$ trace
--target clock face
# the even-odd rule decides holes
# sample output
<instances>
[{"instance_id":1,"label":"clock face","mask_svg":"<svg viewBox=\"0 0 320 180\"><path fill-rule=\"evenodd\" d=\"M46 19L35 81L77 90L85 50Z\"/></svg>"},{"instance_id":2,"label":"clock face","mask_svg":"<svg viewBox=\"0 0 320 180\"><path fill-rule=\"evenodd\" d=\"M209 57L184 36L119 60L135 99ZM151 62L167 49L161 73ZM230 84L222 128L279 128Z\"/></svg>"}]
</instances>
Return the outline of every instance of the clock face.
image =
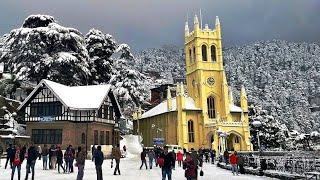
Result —
<instances>
[{"instance_id":1,"label":"clock face","mask_svg":"<svg viewBox=\"0 0 320 180\"><path fill-rule=\"evenodd\" d=\"M209 77L207 80L208 85L212 86L213 84L214 86L215 81L213 77Z\"/></svg>"}]
</instances>

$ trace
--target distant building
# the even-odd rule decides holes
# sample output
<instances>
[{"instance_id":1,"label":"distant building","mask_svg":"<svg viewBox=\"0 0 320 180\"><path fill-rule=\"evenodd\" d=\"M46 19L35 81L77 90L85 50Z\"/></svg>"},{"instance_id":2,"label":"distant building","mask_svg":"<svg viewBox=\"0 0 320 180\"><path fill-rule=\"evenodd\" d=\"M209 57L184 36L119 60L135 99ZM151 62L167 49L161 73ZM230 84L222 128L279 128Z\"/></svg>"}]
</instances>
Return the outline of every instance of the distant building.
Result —
<instances>
[{"instance_id":1,"label":"distant building","mask_svg":"<svg viewBox=\"0 0 320 180\"><path fill-rule=\"evenodd\" d=\"M218 18L216 18L215 28L210 30L208 24L202 29L199 25L198 18L194 17L194 30L190 33L187 22L185 28L185 44L186 66L186 80L188 95L186 94L182 83L177 83L176 92L176 97L171 97L171 92L169 89L166 95L159 93L154 90L153 96L161 98L154 98L152 102L156 102L163 99L161 103L144 113L140 110L135 112L134 131L143 136L144 146L153 146L157 140L163 139L165 144L175 144L187 149L193 148L198 149L202 147L215 149L219 153L225 150L249 151L253 149L250 139L247 96L244 87L241 88L240 99L240 107L235 105L233 100L232 91L228 84L223 64L222 50L221 29L220 23ZM159 92L163 92L163 88Z\"/></svg>"},{"instance_id":2,"label":"distant building","mask_svg":"<svg viewBox=\"0 0 320 180\"><path fill-rule=\"evenodd\" d=\"M82 146L88 148L92 145L114 145L119 143L119 120L121 116L120 108L116 98L111 89L111 85L74 86L71 87L47 80L42 80L18 108L22 114L25 122L27 135L31 136L31 141L37 145L49 144L61 144L64 149L70 144L74 146Z\"/></svg>"},{"instance_id":3,"label":"distant building","mask_svg":"<svg viewBox=\"0 0 320 180\"><path fill-rule=\"evenodd\" d=\"M176 86L172 84L164 84L162 85L161 85L157 87L151 89L151 97L150 104L153 106L157 105L163 101L167 98L167 92L168 86L171 92L172 96L175 96L176 92L174 87Z\"/></svg>"}]
</instances>

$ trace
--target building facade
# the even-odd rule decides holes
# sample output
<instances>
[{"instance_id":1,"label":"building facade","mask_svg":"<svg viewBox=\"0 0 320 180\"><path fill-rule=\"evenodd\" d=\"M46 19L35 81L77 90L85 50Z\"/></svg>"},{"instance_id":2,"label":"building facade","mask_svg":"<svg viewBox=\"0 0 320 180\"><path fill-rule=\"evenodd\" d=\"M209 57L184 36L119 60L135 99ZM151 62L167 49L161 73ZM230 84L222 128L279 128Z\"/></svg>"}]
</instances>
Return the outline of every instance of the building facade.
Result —
<instances>
[{"instance_id":1,"label":"building facade","mask_svg":"<svg viewBox=\"0 0 320 180\"><path fill-rule=\"evenodd\" d=\"M26 124L26 133L31 137L31 141L36 145L51 144L56 144L60 145L64 148L70 144L74 146L84 146L88 151L91 145L114 145L119 143L119 126L118 121L121 116L119 105L109 85L77 86L70 87L47 80L42 80L18 108Z\"/></svg>"},{"instance_id":2,"label":"building facade","mask_svg":"<svg viewBox=\"0 0 320 180\"><path fill-rule=\"evenodd\" d=\"M150 110L144 113L136 113L137 120L135 122L136 132L143 136L143 143L147 146L152 146L152 138L161 137L165 139L166 144L176 144L187 149L193 148L198 149L202 147L207 148L213 148L220 152L226 149L232 149L240 151L247 151L252 150L249 127L247 97L244 87L241 88L240 107L235 105L233 100L232 91L227 82L223 64L221 30L221 26L218 18L216 18L215 27L212 31L206 24L204 29L200 28L198 19L195 15L194 22L194 30L189 32L188 22L185 26L186 76L188 96L185 92L183 84L178 84L176 90L177 94L176 98L171 98L169 94L167 100ZM162 129L159 134L153 129Z\"/></svg>"}]
</instances>

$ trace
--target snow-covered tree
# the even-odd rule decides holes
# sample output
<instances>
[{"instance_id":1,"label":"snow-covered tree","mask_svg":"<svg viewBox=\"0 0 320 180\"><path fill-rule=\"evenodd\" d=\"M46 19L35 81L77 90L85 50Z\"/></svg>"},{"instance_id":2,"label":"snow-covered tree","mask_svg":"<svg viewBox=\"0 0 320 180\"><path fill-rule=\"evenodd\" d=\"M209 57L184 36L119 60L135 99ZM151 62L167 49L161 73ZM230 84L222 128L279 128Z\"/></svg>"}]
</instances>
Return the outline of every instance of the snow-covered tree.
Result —
<instances>
[{"instance_id":1,"label":"snow-covered tree","mask_svg":"<svg viewBox=\"0 0 320 180\"><path fill-rule=\"evenodd\" d=\"M282 124L272 116L268 114L268 110L263 110L261 106L255 106L251 105L249 108L249 113L250 131L252 139L251 139L255 149L258 149L258 145L257 136L259 135L261 147L267 149L281 148L285 149L286 147L286 140L289 136L288 131L286 125ZM260 121L262 125L261 127L257 128L253 125L254 120L255 121Z\"/></svg>"},{"instance_id":2,"label":"snow-covered tree","mask_svg":"<svg viewBox=\"0 0 320 180\"><path fill-rule=\"evenodd\" d=\"M150 82L149 79L138 71L135 70L129 66L129 62L133 60L134 58L130 51L130 47L125 44L120 44L117 49L117 51L120 55L118 60L117 58L114 62L114 73L110 83L114 85L114 93L117 95L120 102L120 106L123 108L125 115L131 115L134 108L146 102L149 97Z\"/></svg>"},{"instance_id":3,"label":"snow-covered tree","mask_svg":"<svg viewBox=\"0 0 320 180\"><path fill-rule=\"evenodd\" d=\"M115 52L117 47L117 45L115 41L112 36L108 34L104 34L104 33L96 29L91 29L86 35L85 37L86 41L86 47L88 51L90 59L91 64L92 80L94 84L109 82L113 68L113 61L111 57Z\"/></svg>"},{"instance_id":4,"label":"snow-covered tree","mask_svg":"<svg viewBox=\"0 0 320 180\"><path fill-rule=\"evenodd\" d=\"M24 22L21 28L19 28L12 30L6 39L5 45L1 48L5 50L0 58L0 62L5 62L6 66L11 73L15 74L19 80L26 80L34 82L38 82L44 78L65 84L72 85L78 85L87 84L90 74L88 61L89 59L87 51L85 47L85 40L81 33L76 29L64 27L58 24L57 23L52 16L44 15L30 15Z\"/></svg>"},{"instance_id":5,"label":"snow-covered tree","mask_svg":"<svg viewBox=\"0 0 320 180\"><path fill-rule=\"evenodd\" d=\"M20 83L15 76L16 75L11 75L9 76L11 77L7 78L0 79L0 95L5 97L14 98L14 93L15 93L17 88L20 87Z\"/></svg>"}]
</instances>

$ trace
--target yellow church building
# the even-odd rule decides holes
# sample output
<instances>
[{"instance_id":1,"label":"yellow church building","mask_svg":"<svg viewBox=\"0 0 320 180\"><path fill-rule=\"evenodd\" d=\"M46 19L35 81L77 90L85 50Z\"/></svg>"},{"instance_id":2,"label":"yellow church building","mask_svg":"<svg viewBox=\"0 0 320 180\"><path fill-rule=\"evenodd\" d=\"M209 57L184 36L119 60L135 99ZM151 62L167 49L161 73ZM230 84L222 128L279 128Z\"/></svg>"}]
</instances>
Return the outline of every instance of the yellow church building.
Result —
<instances>
[{"instance_id":1,"label":"yellow church building","mask_svg":"<svg viewBox=\"0 0 320 180\"><path fill-rule=\"evenodd\" d=\"M185 47L187 94L184 90L184 84L177 84L176 91L176 97L171 97L170 89L168 88L167 95L167 99L148 111L143 113L141 109L134 113L134 128L137 133L142 135L144 146L153 146L155 138L163 138L166 144L178 145L185 149L213 148L218 152L222 152L227 148L228 150L247 151L252 150L249 127L247 97L244 87L241 88L240 103L240 107L235 105L233 100L232 91L227 82L223 65L221 27L218 17L216 17L215 28L211 30L206 23L205 28L200 27L197 16L195 16L193 31L189 32L188 21L185 25Z\"/></svg>"}]
</instances>

